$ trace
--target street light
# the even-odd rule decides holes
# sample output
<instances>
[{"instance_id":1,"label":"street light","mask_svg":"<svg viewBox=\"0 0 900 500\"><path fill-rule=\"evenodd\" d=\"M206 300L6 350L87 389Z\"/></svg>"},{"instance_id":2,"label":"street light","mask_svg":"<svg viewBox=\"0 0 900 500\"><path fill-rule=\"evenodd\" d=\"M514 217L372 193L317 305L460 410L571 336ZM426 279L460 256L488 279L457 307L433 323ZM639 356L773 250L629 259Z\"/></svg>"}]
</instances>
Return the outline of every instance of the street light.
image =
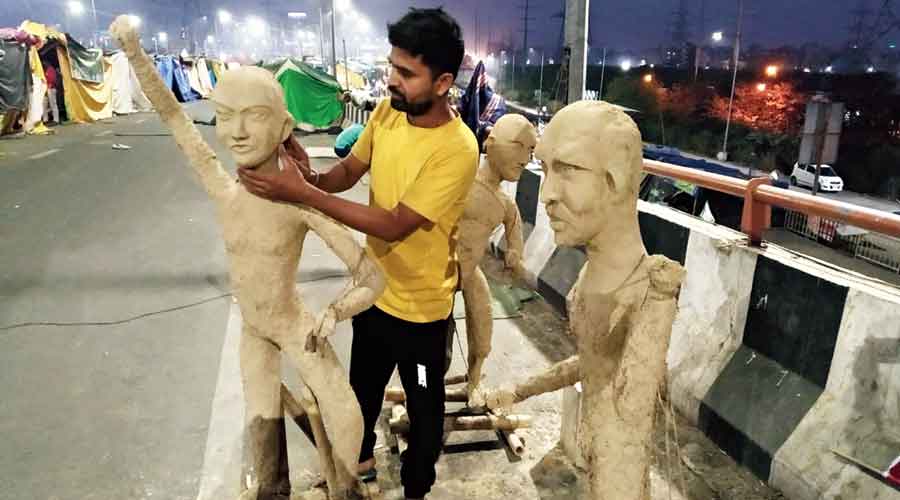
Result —
<instances>
[{"instance_id":1,"label":"street light","mask_svg":"<svg viewBox=\"0 0 900 500\"><path fill-rule=\"evenodd\" d=\"M779 69L778 66L774 65L768 65L765 69L765 73L767 77L773 78L777 77Z\"/></svg>"},{"instance_id":2,"label":"street light","mask_svg":"<svg viewBox=\"0 0 900 500\"><path fill-rule=\"evenodd\" d=\"M825 68L825 72L828 73L832 73L833 71L833 66L828 66Z\"/></svg>"},{"instance_id":3,"label":"street light","mask_svg":"<svg viewBox=\"0 0 900 500\"><path fill-rule=\"evenodd\" d=\"M80 1L76 0L70 0L67 5L69 13L76 16L80 16L84 11L84 6Z\"/></svg>"},{"instance_id":4,"label":"street light","mask_svg":"<svg viewBox=\"0 0 900 500\"><path fill-rule=\"evenodd\" d=\"M218 13L218 19L221 24L225 25L229 24L232 20L232 16L229 11L223 10L219 10Z\"/></svg>"},{"instance_id":5,"label":"street light","mask_svg":"<svg viewBox=\"0 0 900 500\"><path fill-rule=\"evenodd\" d=\"M758 83L756 87L757 91L762 92L763 92L766 90L767 86L765 83Z\"/></svg>"},{"instance_id":6,"label":"street light","mask_svg":"<svg viewBox=\"0 0 900 500\"><path fill-rule=\"evenodd\" d=\"M252 16L247 19L247 25L248 33L253 36L260 37L265 36L266 30L266 24L262 19Z\"/></svg>"},{"instance_id":7,"label":"street light","mask_svg":"<svg viewBox=\"0 0 900 500\"><path fill-rule=\"evenodd\" d=\"M713 33L712 32L711 39L715 42L720 42L723 40L724 36L722 31L717 31Z\"/></svg>"},{"instance_id":8,"label":"street light","mask_svg":"<svg viewBox=\"0 0 900 500\"><path fill-rule=\"evenodd\" d=\"M632 63L630 59L626 59L622 61L621 60L620 66L623 71L627 72L631 69L632 65Z\"/></svg>"},{"instance_id":9,"label":"street light","mask_svg":"<svg viewBox=\"0 0 900 500\"><path fill-rule=\"evenodd\" d=\"M652 83L653 79L653 75L648 73L643 78L644 82L650 84L648 83Z\"/></svg>"}]
</instances>

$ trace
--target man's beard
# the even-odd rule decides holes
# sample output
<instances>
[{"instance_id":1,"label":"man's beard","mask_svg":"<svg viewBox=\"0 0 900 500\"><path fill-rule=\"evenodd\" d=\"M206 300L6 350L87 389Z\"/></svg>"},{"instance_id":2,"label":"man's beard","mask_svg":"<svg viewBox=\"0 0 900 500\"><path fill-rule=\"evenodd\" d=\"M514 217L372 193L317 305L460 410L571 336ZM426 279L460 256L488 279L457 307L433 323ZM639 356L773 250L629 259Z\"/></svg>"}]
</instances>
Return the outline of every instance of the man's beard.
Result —
<instances>
[{"instance_id":1,"label":"man's beard","mask_svg":"<svg viewBox=\"0 0 900 500\"><path fill-rule=\"evenodd\" d=\"M421 116L428 112L434 104L434 100L430 99L420 102L409 102L403 94L398 91L395 87L389 87L391 94L391 104L392 108L398 111L403 112L410 116Z\"/></svg>"}]
</instances>

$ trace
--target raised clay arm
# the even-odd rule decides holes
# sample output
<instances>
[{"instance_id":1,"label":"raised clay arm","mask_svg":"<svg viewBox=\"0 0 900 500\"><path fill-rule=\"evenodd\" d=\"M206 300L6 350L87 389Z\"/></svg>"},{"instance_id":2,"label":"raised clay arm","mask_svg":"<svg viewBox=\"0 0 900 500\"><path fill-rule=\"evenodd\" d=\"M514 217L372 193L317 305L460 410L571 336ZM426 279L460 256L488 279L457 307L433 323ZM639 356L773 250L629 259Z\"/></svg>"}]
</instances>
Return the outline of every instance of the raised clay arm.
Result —
<instances>
[{"instance_id":1,"label":"raised clay arm","mask_svg":"<svg viewBox=\"0 0 900 500\"><path fill-rule=\"evenodd\" d=\"M524 265L522 261L524 250L524 243L521 217L515 201L505 196L505 214L503 222L505 228L504 237L506 241L507 248L505 261L506 267L514 270L519 275L524 274Z\"/></svg>"},{"instance_id":2,"label":"raised clay arm","mask_svg":"<svg viewBox=\"0 0 900 500\"><path fill-rule=\"evenodd\" d=\"M530 378L511 389L507 388L490 391L485 395L485 401L488 408L495 411L504 411L514 404L519 403L531 397L541 394L556 391L575 384L581 380L579 356L575 355L555 364L543 373Z\"/></svg>"},{"instance_id":3,"label":"raised clay arm","mask_svg":"<svg viewBox=\"0 0 900 500\"><path fill-rule=\"evenodd\" d=\"M141 47L138 32L132 25L127 16L119 16L108 29L122 48L133 67L144 92L152 103L166 126L171 130L178 145L188 158L190 164L197 174L209 195L216 200L222 199L228 191L234 189L234 180L223 168L212 149L204 140L190 118L185 113L175 97L162 80L153 62Z\"/></svg>"}]
</instances>

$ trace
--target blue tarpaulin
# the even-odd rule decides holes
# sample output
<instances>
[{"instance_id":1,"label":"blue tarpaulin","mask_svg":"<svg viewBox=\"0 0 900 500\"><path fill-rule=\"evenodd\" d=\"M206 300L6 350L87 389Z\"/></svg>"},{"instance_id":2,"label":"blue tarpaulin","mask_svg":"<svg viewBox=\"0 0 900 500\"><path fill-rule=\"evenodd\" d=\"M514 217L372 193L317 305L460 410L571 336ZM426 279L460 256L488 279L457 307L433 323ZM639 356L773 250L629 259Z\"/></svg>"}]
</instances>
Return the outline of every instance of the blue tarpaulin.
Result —
<instances>
[{"instance_id":1,"label":"blue tarpaulin","mask_svg":"<svg viewBox=\"0 0 900 500\"><path fill-rule=\"evenodd\" d=\"M487 83L486 71L483 62L479 62L474 71L464 95L462 96L459 109L463 120L475 134L480 148L487 135L487 128L492 126L502 116L507 112L505 101L502 97L495 93Z\"/></svg>"},{"instance_id":2,"label":"blue tarpaulin","mask_svg":"<svg viewBox=\"0 0 900 500\"><path fill-rule=\"evenodd\" d=\"M156 62L157 68L164 82L180 102L190 102L198 99L200 97L191 88L180 62L172 56L163 56L158 58Z\"/></svg>"}]
</instances>

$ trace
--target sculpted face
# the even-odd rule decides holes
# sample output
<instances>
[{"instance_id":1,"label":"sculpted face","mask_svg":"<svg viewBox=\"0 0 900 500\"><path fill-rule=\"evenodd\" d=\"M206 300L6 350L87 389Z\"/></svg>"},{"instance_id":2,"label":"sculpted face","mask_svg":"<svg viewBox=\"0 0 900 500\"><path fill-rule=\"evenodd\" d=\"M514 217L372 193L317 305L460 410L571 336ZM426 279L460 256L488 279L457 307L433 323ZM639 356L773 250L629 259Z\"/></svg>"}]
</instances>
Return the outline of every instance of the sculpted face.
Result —
<instances>
[{"instance_id":1,"label":"sculpted face","mask_svg":"<svg viewBox=\"0 0 900 500\"><path fill-rule=\"evenodd\" d=\"M290 135L294 122L286 107L282 88L272 74L263 68L251 67L243 67L224 73L210 98L216 105L216 133L218 140L228 147L238 165L250 168L259 167L276 154L279 146Z\"/></svg>"},{"instance_id":2,"label":"sculpted face","mask_svg":"<svg viewBox=\"0 0 900 500\"><path fill-rule=\"evenodd\" d=\"M617 108L605 102L595 101L580 101L567 106L557 113L548 125L535 151L535 156L542 161L545 177L541 190L541 201L545 204L557 244L565 246L585 245L598 236L614 238L615 234L607 234L621 222L635 217L637 195L642 177L642 143L639 130L630 117Z\"/></svg>"},{"instance_id":3,"label":"sculpted face","mask_svg":"<svg viewBox=\"0 0 900 500\"><path fill-rule=\"evenodd\" d=\"M503 180L513 182L518 181L525 166L529 163L537 141L536 131L530 122L523 116L515 114L507 114L500 118L493 127L489 136L485 141L485 150L491 166L497 170Z\"/></svg>"}]
</instances>

